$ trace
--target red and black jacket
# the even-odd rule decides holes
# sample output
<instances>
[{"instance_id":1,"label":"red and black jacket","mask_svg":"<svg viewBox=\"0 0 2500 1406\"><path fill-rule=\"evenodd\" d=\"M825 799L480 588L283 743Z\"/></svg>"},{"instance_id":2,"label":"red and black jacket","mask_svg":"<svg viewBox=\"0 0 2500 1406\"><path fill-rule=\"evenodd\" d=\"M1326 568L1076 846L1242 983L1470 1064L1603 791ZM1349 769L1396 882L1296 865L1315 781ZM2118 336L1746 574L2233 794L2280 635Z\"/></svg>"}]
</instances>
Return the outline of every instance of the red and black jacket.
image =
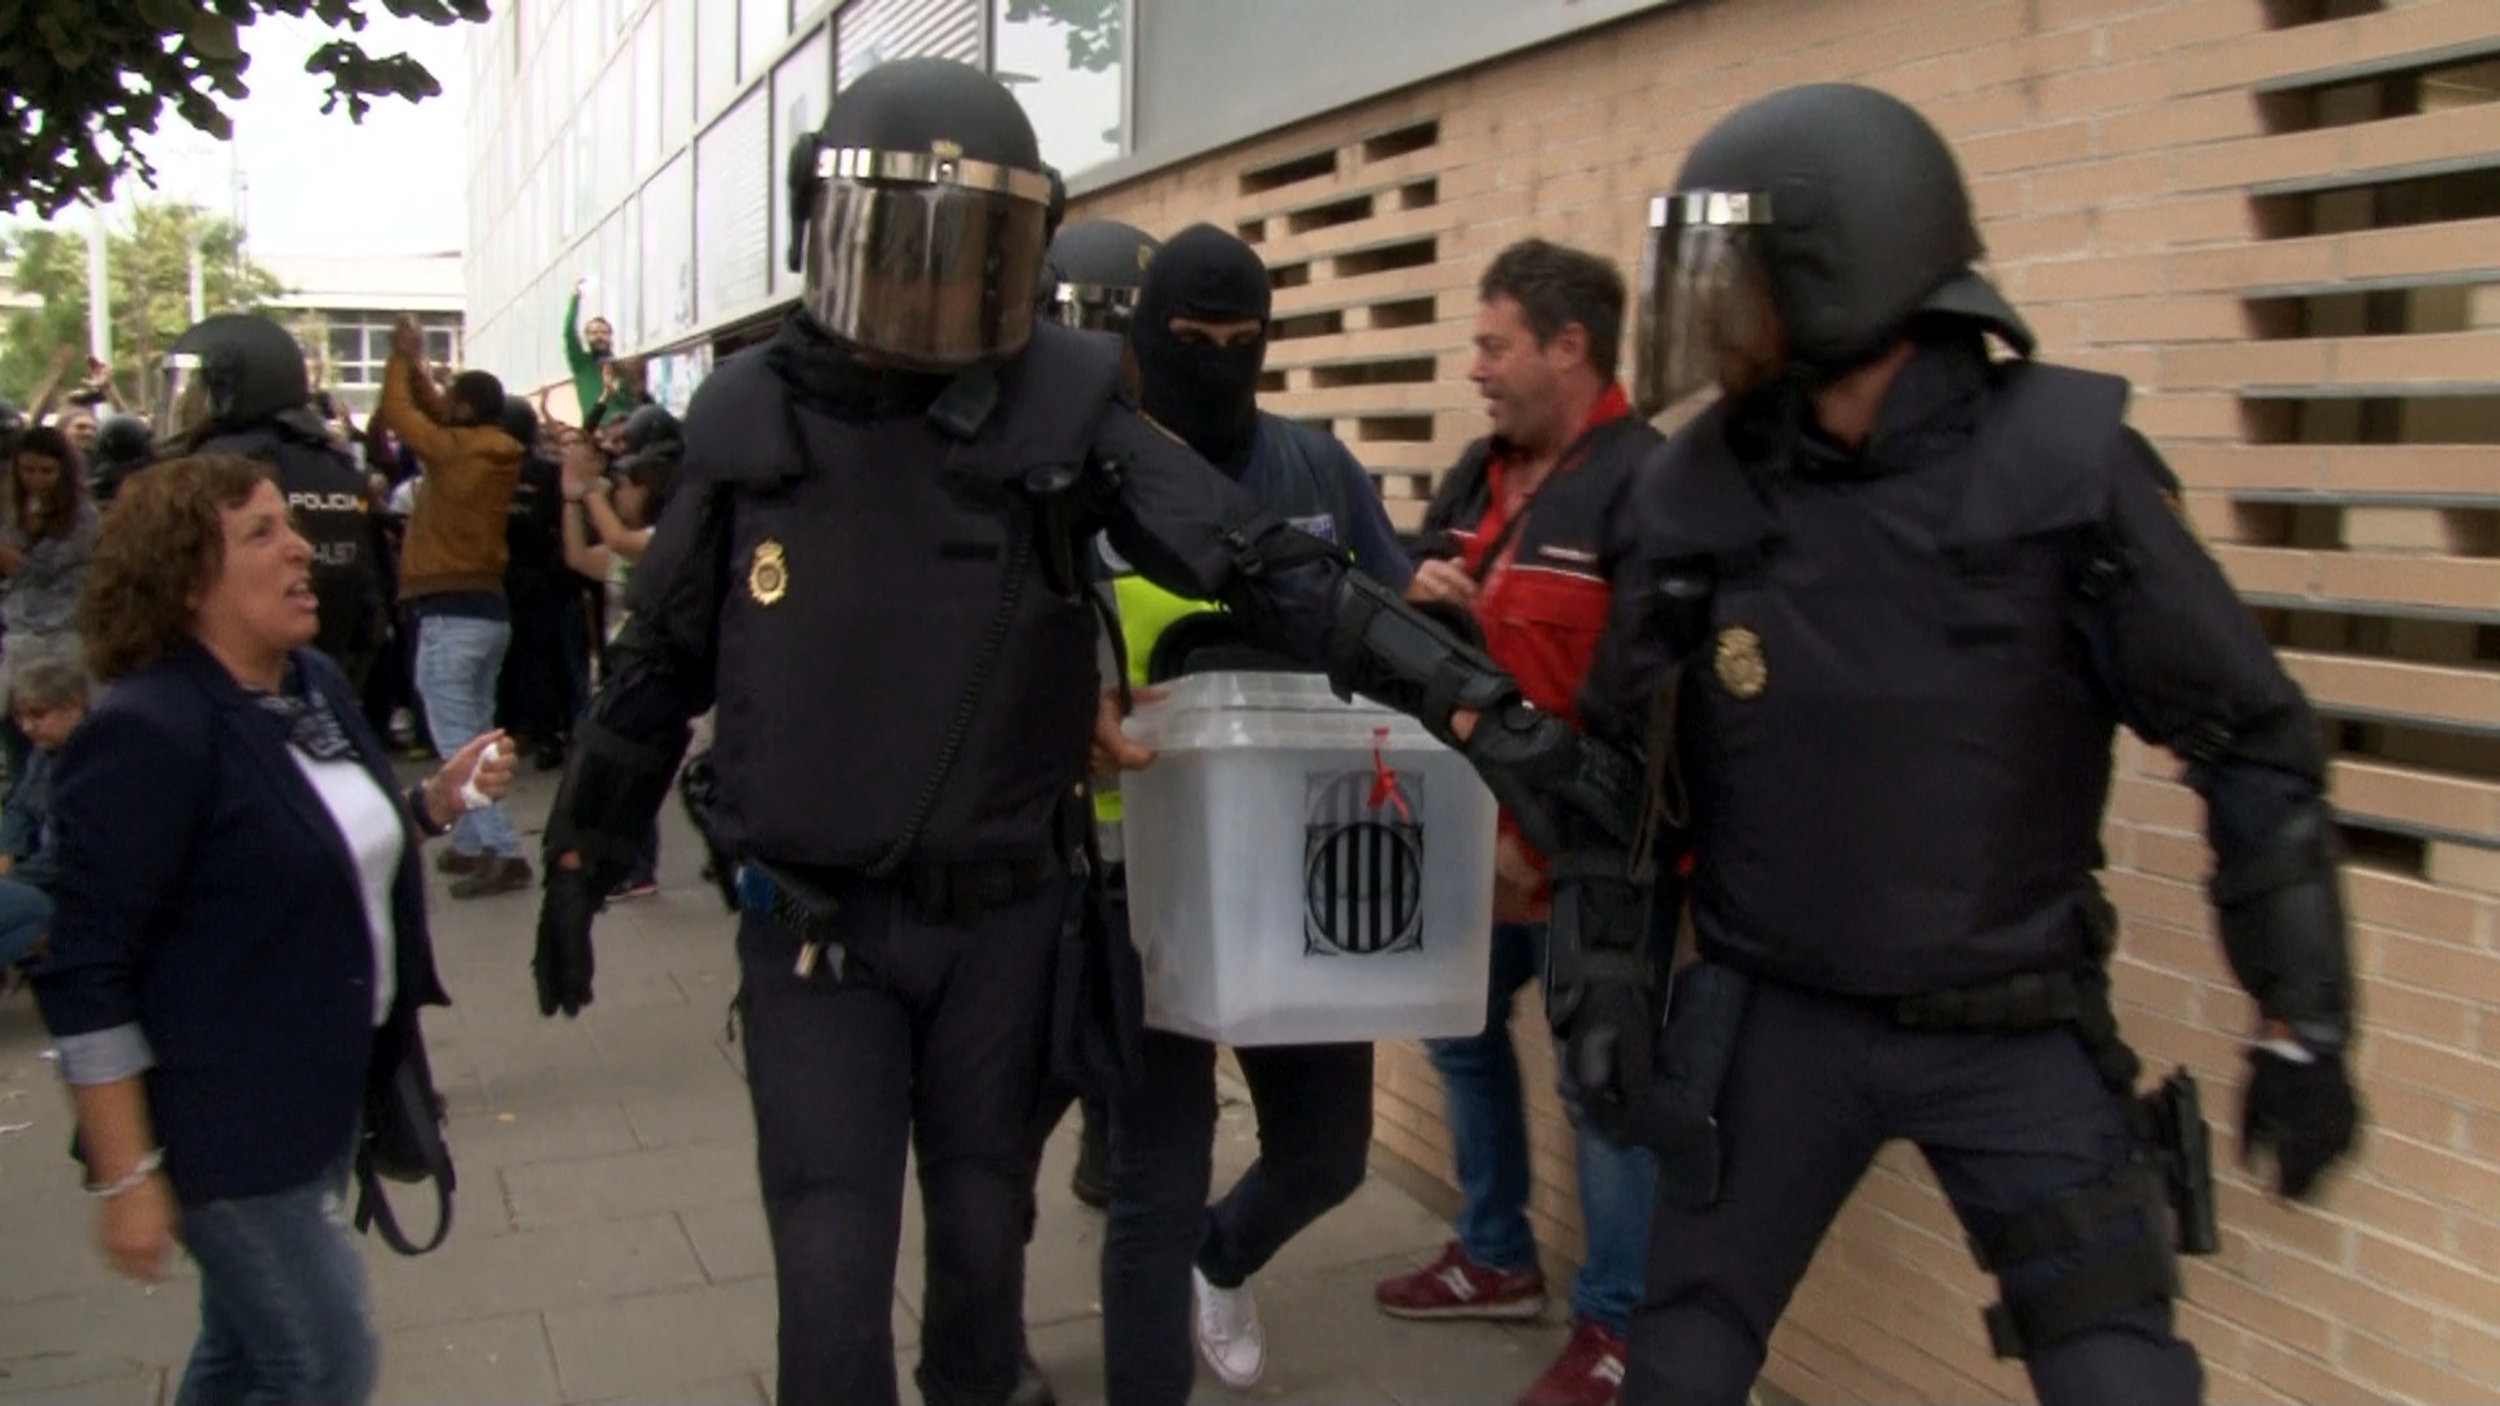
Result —
<instances>
[{"instance_id":1,"label":"red and black jacket","mask_svg":"<svg viewBox=\"0 0 2500 1406\"><path fill-rule=\"evenodd\" d=\"M1502 514L1501 478L1516 452L1491 437L1474 442L1444 479L1427 510L1416 545L1416 559L1455 559L1479 583L1478 618L1490 656L1517 680L1526 698L1539 708L1577 722L1577 699L1610 613L1610 546L1620 537L1632 475L1665 438L1633 414L1621 388L1612 386L1550 475L1514 514Z\"/></svg>"}]
</instances>

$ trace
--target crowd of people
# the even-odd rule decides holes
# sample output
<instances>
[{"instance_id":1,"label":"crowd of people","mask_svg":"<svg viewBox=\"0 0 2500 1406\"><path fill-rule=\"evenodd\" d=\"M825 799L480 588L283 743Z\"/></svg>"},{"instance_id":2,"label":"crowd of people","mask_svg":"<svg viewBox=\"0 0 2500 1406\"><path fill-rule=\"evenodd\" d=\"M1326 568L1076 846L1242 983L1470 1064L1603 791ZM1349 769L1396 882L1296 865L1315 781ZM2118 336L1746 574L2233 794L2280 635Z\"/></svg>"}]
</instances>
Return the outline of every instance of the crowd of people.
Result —
<instances>
[{"instance_id":1,"label":"crowd of people","mask_svg":"<svg viewBox=\"0 0 2500 1406\"><path fill-rule=\"evenodd\" d=\"M1111 1406L1180 1406L1204 1364L1229 1389L1258 1384L1273 1351L1251 1283L1282 1247L1361 1184L1372 1131L1368 1044L1242 1048L1260 1155L1211 1202L1215 1046L1143 1024L1111 784L1155 759L1119 728L1138 691L1203 668L1294 668L1421 719L1501 801L1485 1028L1435 1045L1465 1206L1439 1259L1376 1286L1380 1311L1412 1319L1524 1319L1544 1312L1512 1001L1539 977L1575 1131L1588 1252L1570 1296L1571 1336L1522 1406L1743 1402L1816 1244L1883 1143L1917 1143L2003 1290L1988 1332L2051 1403L2196 1400L2201 1369L2174 1326L2178 1247L2209 1250L2211 1190L2191 1088L2144 1100L2107 996L2114 919L2091 874L2116 727L2181 751L2210 806L2224 949L2258 1006L2240 1136L2300 1198L2350 1145L2353 984L2313 719L2216 568L2166 505L2177 483L2123 422L2123 384L2033 363L2030 330L1988 282L1961 172L1934 128L1892 97L1835 84L1751 103L1703 139L1654 213L1640 302L1611 258L1531 237L1503 250L1476 278L1470 375L1489 422L1402 536L1346 444L1260 408L1273 279L1233 233L1059 224L1064 195L1008 90L963 64L902 59L858 78L789 162L799 303L768 342L719 366L678 424L575 300L563 330L584 425L560 425L475 369L439 378L403 320L370 425L325 423L292 341L265 319L212 319L180 344L172 459L121 475L99 521L76 435L39 424L13 444L0 650L20 748L0 839L0 955L29 942L114 1262L152 1276L176 1234L203 1268L203 1327L182 1398L364 1400L375 1371L360 1275L329 1220L377 1080L425 1079L417 1006L443 998L426 949L417 845L438 832L455 899L543 887L532 967L547 1016L592 1002L596 915L652 888L659 807L683 786L738 924L739 1018L778 1285L779 1399L805 1406L884 1406L899 1399L889 1312L910 1154L928 1233L919 1392L933 1406L1049 1402L1021 1328L1040 1145L1071 1104L1088 1120L1078 1194L1106 1205L1101 1344ZM535 867L501 807L507 733L564 773ZM447 762L423 787L397 792L380 741L404 711Z\"/></svg>"},{"instance_id":2,"label":"crowd of people","mask_svg":"<svg viewBox=\"0 0 2500 1406\"><path fill-rule=\"evenodd\" d=\"M176 1240L200 1267L202 1324L180 1399L362 1401L378 1365L360 1264L341 1210L352 1193L364 1225L376 1176L449 1176L385 1134L439 1119L417 1009L446 999L432 966L424 912L422 841L448 835L435 861L456 900L526 889L533 874L502 804L523 746L553 770L588 694L610 586L640 554L674 477L677 426L617 369L583 429L547 421L487 373L429 367L415 322L401 320L376 411L361 425L313 382L294 336L265 316L219 315L190 328L170 349L162 430L124 409L105 367L61 409L47 385L31 416L0 416L0 697L6 697L7 791L0 813L0 989L31 979L76 1103L77 1156L102 1207L99 1237L117 1269L153 1281ZM656 831L617 896L651 893ZM420 787L402 789L397 764L431 754L442 764Z\"/></svg>"}]
</instances>

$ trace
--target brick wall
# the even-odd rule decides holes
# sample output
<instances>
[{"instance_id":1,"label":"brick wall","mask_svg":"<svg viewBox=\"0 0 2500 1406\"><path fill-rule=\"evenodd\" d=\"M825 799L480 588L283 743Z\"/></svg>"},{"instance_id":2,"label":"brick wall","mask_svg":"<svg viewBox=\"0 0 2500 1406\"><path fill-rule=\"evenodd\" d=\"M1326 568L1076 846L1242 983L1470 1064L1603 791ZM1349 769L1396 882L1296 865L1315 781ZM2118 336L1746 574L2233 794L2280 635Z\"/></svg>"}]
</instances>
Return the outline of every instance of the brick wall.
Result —
<instances>
[{"instance_id":1,"label":"brick wall","mask_svg":"<svg viewBox=\"0 0 2500 1406\"><path fill-rule=\"evenodd\" d=\"M2500 4L2468 0L1702 0L1323 117L1080 202L1160 232L1211 220L1252 239L1279 277L1270 407L1330 427L1367 462L1403 523L1482 423L1466 372L1475 275L1509 241L1536 233L1636 261L1645 195L1669 183L1688 144L1737 102L1791 82L1851 78L1920 104L1963 153L1999 277L2055 358L2132 377L2135 424L2156 439L2189 484L2194 519L2328 719L2369 1024L2358 1072L2374 1123L2364 1154L2319 1210L2278 1207L2237 1174L2230 1127L2249 1008L2221 962L2199 886L2208 865L2199 805L2166 755L2122 741L2105 880L2128 917L2118 985L2126 1031L2155 1068L2184 1061L2205 1079L2225 1176L2223 1253L2190 1265L2183 1323L2205 1352L2215 1400L2500 1400L2500 620ZM2019 1397L2020 1375L1988 1359L1976 1315L1992 1295L1916 1155L1893 1148L1843 1215L1775 1342L1770 1380L1815 1401ZM1446 1178L1449 1152L1434 1075L1412 1049L1382 1059L1379 1149ZM1578 1253L1567 1126L1542 1097L1534 1109L1539 1234L1559 1257ZM1539 1088L1550 1070L1531 1010L1517 1024Z\"/></svg>"}]
</instances>

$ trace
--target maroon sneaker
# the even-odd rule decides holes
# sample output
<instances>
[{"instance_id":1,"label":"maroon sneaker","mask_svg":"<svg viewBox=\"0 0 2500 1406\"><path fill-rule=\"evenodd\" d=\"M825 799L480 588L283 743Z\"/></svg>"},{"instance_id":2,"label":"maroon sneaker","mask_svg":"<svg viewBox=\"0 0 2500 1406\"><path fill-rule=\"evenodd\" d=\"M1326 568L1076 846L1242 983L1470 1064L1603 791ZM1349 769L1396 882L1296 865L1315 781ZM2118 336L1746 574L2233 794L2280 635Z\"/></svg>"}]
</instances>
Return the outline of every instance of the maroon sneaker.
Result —
<instances>
[{"instance_id":1,"label":"maroon sneaker","mask_svg":"<svg viewBox=\"0 0 2500 1406\"><path fill-rule=\"evenodd\" d=\"M1534 1265L1522 1270L1501 1270L1474 1263L1459 1242L1452 1241L1434 1264L1378 1282L1374 1292L1379 1310L1391 1316L1410 1319L1463 1319L1524 1320L1539 1317L1546 1303L1542 1274Z\"/></svg>"},{"instance_id":2,"label":"maroon sneaker","mask_svg":"<svg viewBox=\"0 0 2500 1406\"><path fill-rule=\"evenodd\" d=\"M1561 1354L1517 1401L1517 1406L1615 1406L1625 1378L1626 1350L1624 1338L1592 1320L1580 1319Z\"/></svg>"}]
</instances>

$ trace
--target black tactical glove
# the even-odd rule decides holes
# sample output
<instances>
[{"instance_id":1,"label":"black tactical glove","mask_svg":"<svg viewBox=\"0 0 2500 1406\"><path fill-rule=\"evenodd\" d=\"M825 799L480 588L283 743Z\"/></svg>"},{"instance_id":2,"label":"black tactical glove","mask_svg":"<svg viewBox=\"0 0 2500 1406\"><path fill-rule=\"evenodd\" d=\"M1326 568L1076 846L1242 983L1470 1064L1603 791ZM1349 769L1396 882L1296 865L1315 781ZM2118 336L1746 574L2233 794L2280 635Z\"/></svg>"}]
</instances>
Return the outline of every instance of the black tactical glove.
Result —
<instances>
[{"instance_id":1,"label":"black tactical glove","mask_svg":"<svg viewBox=\"0 0 2500 1406\"><path fill-rule=\"evenodd\" d=\"M1721 1159L1716 1113L1752 983L1729 968L1698 962L1676 975L1671 1011L1657 1040L1626 1041L1614 1032L1624 1028L1603 1015L1585 1025L1591 1013L1623 1008L1627 997L1646 1012L1655 1000L1626 986L1592 985L1565 1036L1562 1079L1565 1098L1576 1103L1587 1125L1615 1144L1647 1148L1655 1158L1657 1194L1669 1204L1690 1211L1706 1210L1721 1193ZM1650 1061L1653 1077L1632 1079L1620 1062L1635 1042Z\"/></svg>"},{"instance_id":2,"label":"black tactical glove","mask_svg":"<svg viewBox=\"0 0 2500 1406\"><path fill-rule=\"evenodd\" d=\"M1648 994L1626 981L1591 981L1580 988L1568 1014L1557 1022L1562 1090L1566 1099L1575 1103L1586 1123L1614 1142L1629 1143L1636 1141L1636 1126L1650 1082L1651 1030L1655 1017Z\"/></svg>"},{"instance_id":3,"label":"black tactical glove","mask_svg":"<svg viewBox=\"0 0 2500 1406\"><path fill-rule=\"evenodd\" d=\"M602 891L588 868L567 869L548 864L532 965L542 1016L554 1016L560 1008L569 1019L591 1002L594 961L591 928L593 919L603 906Z\"/></svg>"},{"instance_id":4,"label":"black tactical glove","mask_svg":"<svg viewBox=\"0 0 2500 1406\"><path fill-rule=\"evenodd\" d=\"M2352 1146L2361 1114L2341 1050L2314 1053L2305 1062L2262 1045L2250 1048L2251 1077L2244 1094L2241 1130L2242 1166L2252 1165L2261 1147L2271 1147L2276 1162L2278 1191L2289 1199L2307 1199L2325 1170Z\"/></svg>"},{"instance_id":5,"label":"black tactical glove","mask_svg":"<svg viewBox=\"0 0 2500 1406\"><path fill-rule=\"evenodd\" d=\"M1554 856L1574 848L1576 840L1613 848L1629 846L1640 826L1645 798L1644 779L1637 764L1597 739L1584 735L1557 717L1521 704L1482 714L1470 736L1458 747L1517 825L1524 842L1541 853Z\"/></svg>"}]
</instances>

